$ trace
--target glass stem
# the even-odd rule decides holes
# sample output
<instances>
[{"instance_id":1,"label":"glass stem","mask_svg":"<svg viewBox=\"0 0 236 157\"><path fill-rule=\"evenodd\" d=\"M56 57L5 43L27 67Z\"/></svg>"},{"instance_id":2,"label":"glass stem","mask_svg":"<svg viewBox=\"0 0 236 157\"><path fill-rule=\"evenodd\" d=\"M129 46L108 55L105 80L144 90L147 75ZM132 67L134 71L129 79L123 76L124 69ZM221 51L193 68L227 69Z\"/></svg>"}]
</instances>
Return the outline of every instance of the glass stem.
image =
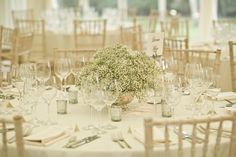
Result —
<instances>
[{"instance_id":1,"label":"glass stem","mask_svg":"<svg viewBox=\"0 0 236 157\"><path fill-rule=\"evenodd\" d=\"M50 104L48 102L47 106L48 104L48 122L51 122L50 113Z\"/></svg>"}]
</instances>

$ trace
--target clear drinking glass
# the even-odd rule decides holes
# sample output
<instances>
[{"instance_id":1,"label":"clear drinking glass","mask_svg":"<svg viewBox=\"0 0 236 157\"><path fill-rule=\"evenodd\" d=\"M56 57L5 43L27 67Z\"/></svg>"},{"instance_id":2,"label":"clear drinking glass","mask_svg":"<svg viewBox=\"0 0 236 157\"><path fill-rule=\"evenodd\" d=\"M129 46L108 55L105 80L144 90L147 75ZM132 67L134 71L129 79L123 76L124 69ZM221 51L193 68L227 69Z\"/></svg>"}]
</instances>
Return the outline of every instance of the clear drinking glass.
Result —
<instances>
[{"instance_id":1,"label":"clear drinking glass","mask_svg":"<svg viewBox=\"0 0 236 157\"><path fill-rule=\"evenodd\" d=\"M42 97L44 101L47 105L48 113L48 119L46 123L46 125L52 125L57 123L53 121L52 122L50 115L50 106L54 98L56 97L57 93L57 89L55 83L56 85L55 79L53 76L53 80L51 85L45 87L42 94Z\"/></svg>"},{"instance_id":2,"label":"clear drinking glass","mask_svg":"<svg viewBox=\"0 0 236 157\"><path fill-rule=\"evenodd\" d=\"M66 58L58 58L60 59L56 59L54 65L54 69L56 76L60 79L61 83L61 90L63 90L63 82L65 86L65 80L69 75L71 71L71 67L70 60Z\"/></svg>"},{"instance_id":3,"label":"clear drinking glass","mask_svg":"<svg viewBox=\"0 0 236 157\"><path fill-rule=\"evenodd\" d=\"M93 100L92 92L93 90L93 86L91 86L91 82L90 81L92 80L88 79L85 79L87 80L82 80L81 85L81 89L80 89L82 94L82 98L84 103L85 104L89 106L89 111L90 121L88 125L83 128L86 130L93 130L95 127L92 122L93 122L93 118L92 107L91 105Z\"/></svg>"},{"instance_id":4,"label":"clear drinking glass","mask_svg":"<svg viewBox=\"0 0 236 157\"><path fill-rule=\"evenodd\" d=\"M120 93L120 90L118 88L118 84L117 80L113 80L109 81L105 81L101 82L102 94L103 99L108 111L108 116L107 116L110 121L111 114L110 116L110 110L111 106L117 99ZM108 130L114 129L117 127L109 123L107 124L102 126L102 128Z\"/></svg>"},{"instance_id":5,"label":"clear drinking glass","mask_svg":"<svg viewBox=\"0 0 236 157\"><path fill-rule=\"evenodd\" d=\"M0 71L0 93L2 97L3 102L2 102L3 104L6 100L7 101L9 94L8 96L9 91L11 88L11 73L8 71ZM3 111L3 113L7 113L6 114L10 112L10 110L6 110L8 109L6 107Z\"/></svg>"},{"instance_id":6,"label":"clear drinking glass","mask_svg":"<svg viewBox=\"0 0 236 157\"><path fill-rule=\"evenodd\" d=\"M45 85L46 81L49 80L49 79L51 75L51 69L50 62L47 60L42 60L36 63L36 78L39 82L40 85Z\"/></svg>"},{"instance_id":7,"label":"clear drinking glass","mask_svg":"<svg viewBox=\"0 0 236 157\"><path fill-rule=\"evenodd\" d=\"M220 85L220 76L214 73L212 77L213 81L212 86L211 85L207 92L207 96L208 98L211 102L211 104L207 114L209 115L213 115L217 114L216 110L215 109L215 101L217 101L217 97L221 90Z\"/></svg>"}]
</instances>

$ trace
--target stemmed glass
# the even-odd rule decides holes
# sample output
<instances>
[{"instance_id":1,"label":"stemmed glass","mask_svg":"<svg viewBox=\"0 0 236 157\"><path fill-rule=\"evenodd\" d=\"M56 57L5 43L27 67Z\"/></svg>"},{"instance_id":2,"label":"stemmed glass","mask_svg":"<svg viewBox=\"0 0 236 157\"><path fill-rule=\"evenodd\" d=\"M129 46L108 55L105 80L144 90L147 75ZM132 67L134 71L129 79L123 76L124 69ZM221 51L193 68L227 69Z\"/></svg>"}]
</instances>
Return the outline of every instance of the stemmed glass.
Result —
<instances>
[{"instance_id":1,"label":"stemmed glass","mask_svg":"<svg viewBox=\"0 0 236 157\"><path fill-rule=\"evenodd\" d=\"M207 92L207 95L211 102L210 110L209 110L207 114L210 115L215 115L216 113L214 105L216 100L217 100L217 97L221 90L219 86L219 84L220 76L214 73L211 74L214 76L211 76L212 80L212 87L211 85Z\"/></svg>"},{"instance_id":2,"label":"stemmed glass","mask_svg":"<svg viewBox=\"0 0 236 157\"><path fill-rule=\"evenodd\" d=\"M93 91L93 87L91 83L91 79L87 78L89 79L83 80L82 79L81 86L81 90L83 101L85 104L89 106L90 121L88 125L83 128L86 130L92 130L96 127L92 124L92 108L91 104L93 100L92 91Z\"/></svg>"},{"instance_id":3,"label":"stemmed glass","mask_svg":"<svg viewBox=\"0 0 236 157\"><path fill-rule=\"evenodd\" d=\"M12 75L12 84L18 91L20 96L19 100L21 100L23 95L24 83L24 82L21 78L19 74L19 66L14 64L14 66L13 64L11 69Z\"/></svg>"},{"instance_id":4,"label":"stemmed glass","mask_svg":"<svg viewBox=\"0 0 236 157\"><path fill-rule=\"evenodd\" d=\"M102 87L98 84L95 84L94 86L94 90L92 91L93 101L91 101L91 106L98 112L99 112L100 115L99 120L101 122L102 111L106 105L105 101L104 100L103 91Z\"/></svg>"},{"instance_id":5,"label":"stemmed glass","mask_svg":"<svg viewBox=\"0 0 236 157\"><path fill-rule=\"evenodd\" d=\"M69 75L71 71L71 64L69 59L65 58L58 58L60 59L56 59L54 65L54 69L56 76L60 79L61 83L61 91L63 88L63 82L65 85L65 80Z\"/></svg>"},{"instance_id":6,"label":"stemmed glass","mask_svg":"<svg viewBox=\"0 0 236 157\"><path fill-rule=\"evenodd\" d=\"M195 112L197 110L195 110L197 106L196 105L196 100L197 102L202 93L204 89L203 86L203 70L201 64L191 63L190 63L186 65L185 72L185 77L187 78L190 91L190 95L192 99L192 103L191 106L186 106L186 109L190 109Z\"/></svg>"},{"instance_id":7,"label":"stemmed glass","mask_svg":"<svg viewBox=\"0 0 236 157\"><path fill-rule=\"evenodd\" d=\"M0 74L0 90L1 94L3 97L3 101L5 102L8 98L8 93L11 87L11 79L10 72L8 71L1 71ZM4 110L4 114L5 113L8 113L7 109L6 112Z\"/></svg>"},{"instance_id":8,"label":"stemmed glass","mask_svg":"<svg viewBox=\"0 0 236 157\"><path fill-rule=\"evenodd\" d=\"M166 83L163 90L163 98L166 102L169 106L170 104L172 116L174 116L175 107L180 103L181 99L182 92L181 89L178 77L176 77L173 81Z\"/></svg>"},{"instance_id":9,"label":"stemmed glass","mask_svg":"<svg viewBox=\"0 0 236 157\"><path fill-rule=\"evenodd\" d=\"M113 102L114 103L116 101L119 95L120 91L118 87L119 87L118 84L119 84L117 80L113 79L115 80L105 81L101 82L102 90L102 95L104 102L107 107L108 111L108 117L112 116L110 114L110 108ZM116 127L112 125L110 123L101 127L108 130L114 129L116 128Z\"/></svg>"},{"instance_id":10,"label":"stemmed glass","mask_svg":"<svg viewBox=\"0 0 236 157\"><path fill-rule=\"evenodd\" d=\"M36 63L36 78L39 82L40 85L45 85L46 81L49 80L49 79L51 75L51 69L50 62L47 60L42 60Z\"/></svg>"},{"instance_id":11,"label":"stemmed glass","mask_svg":"<svg viewBox=\"0 0 236 157\"><path fill-rule=\"evenodd\" d=\"M52 79L52 84L48 86L45 87L42 94L42 97L44 101L47 105L48 117L47 123L45 124L50 125L57 124L51 120L50 113L50 106L52 102L52 100L56 97L57 91L56 85L56 81L55 77L52 77L53 81Z\"/></svg>"},{"instance_id":12,"label":"stemmed glass","mask_svg":"<svg viewBox=\"0 0 236 157\"><path fill-rule=\"evenodd\" d=\"M72 55L70 59L71 61L71 72L73 75L75 79L76 82L76 80L77 74L78 76L81 70L84 66L86 63L84 62L86 62L84 57L79 57L79 58L73 55Z\"/></svg>"}]
</instances>

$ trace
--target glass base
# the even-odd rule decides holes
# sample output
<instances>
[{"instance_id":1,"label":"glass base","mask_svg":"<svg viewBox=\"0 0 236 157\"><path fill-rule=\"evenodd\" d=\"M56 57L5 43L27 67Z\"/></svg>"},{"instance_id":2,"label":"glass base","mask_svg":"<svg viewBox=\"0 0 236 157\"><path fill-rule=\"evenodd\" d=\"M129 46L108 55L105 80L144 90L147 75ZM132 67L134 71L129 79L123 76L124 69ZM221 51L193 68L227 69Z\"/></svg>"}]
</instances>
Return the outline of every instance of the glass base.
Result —
<instances>
[{"instance_id":1,"label":"glass base","mask_svg":"<svg viewBox=\"0 0 236 157\"><path fill-rule=\"evenodd\" d=\"M101 127L104 129L107 130L113 130L117 128L117 127L111 124L108 124Z\"/></svg>"},{"instance_id":2,"label":"glass base","mask_svg":"<svg viewBox=\"0 0 236 157\"><path fill-rule=\"evenodd\" d=\"M208 111L207 115L216 115L217 114L215 110L212 110Z\"/></svg>"}]
</instances>

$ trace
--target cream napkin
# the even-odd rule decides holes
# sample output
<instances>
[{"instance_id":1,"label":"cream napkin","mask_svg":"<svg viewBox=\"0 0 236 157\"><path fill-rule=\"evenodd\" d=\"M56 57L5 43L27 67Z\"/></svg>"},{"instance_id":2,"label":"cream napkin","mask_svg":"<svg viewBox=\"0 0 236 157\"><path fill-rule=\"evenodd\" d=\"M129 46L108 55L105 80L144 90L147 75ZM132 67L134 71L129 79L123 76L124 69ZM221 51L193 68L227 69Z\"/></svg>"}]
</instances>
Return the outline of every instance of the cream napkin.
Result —
<instances>
[{"instance_id":1,"label":"cream napkin","mask_svg":"<svg viewBox=\"0 0 236 157\"><path fill-rule=\"evenodd\" d=\"M236 93L234 92L222 92L217 95L217 100L224 100L225 99L232 100L236 99Z\"/></svg>"},{"instance_id":2,"label":"cream napkin","mask_svg":"<svg viewBox=\"0 0 236 157\"><path fill-rule=\"evenodd\" d=\"M157 146L161 144L165 144L167 142L164 137L164 128L154 128L153 133L155 144L154 142L155 146ZM144 128L138 127L140 128L136 127L130 127L129 131L133 136L136 139L140 142L144 144L145 140ZM172 142L174 141L170 141L168 142ZM169 138L172 139L174 138ZM170 143L173 144L175 143Z\"/></svg>"},{"instance_id":3,"label":"cream napkin","mask_svg":"<svg viewBox=\"0 0 236 157\"><path fill-rule=\"evenodd\" d=\"M26 144L34 145L39 146L47 146L52 144L63 139L68 137L70 134L69 128L65 128L58 126L54 126L50 127L41 131L31 135L24 138Z\"/></svg>"}]
</instances>

